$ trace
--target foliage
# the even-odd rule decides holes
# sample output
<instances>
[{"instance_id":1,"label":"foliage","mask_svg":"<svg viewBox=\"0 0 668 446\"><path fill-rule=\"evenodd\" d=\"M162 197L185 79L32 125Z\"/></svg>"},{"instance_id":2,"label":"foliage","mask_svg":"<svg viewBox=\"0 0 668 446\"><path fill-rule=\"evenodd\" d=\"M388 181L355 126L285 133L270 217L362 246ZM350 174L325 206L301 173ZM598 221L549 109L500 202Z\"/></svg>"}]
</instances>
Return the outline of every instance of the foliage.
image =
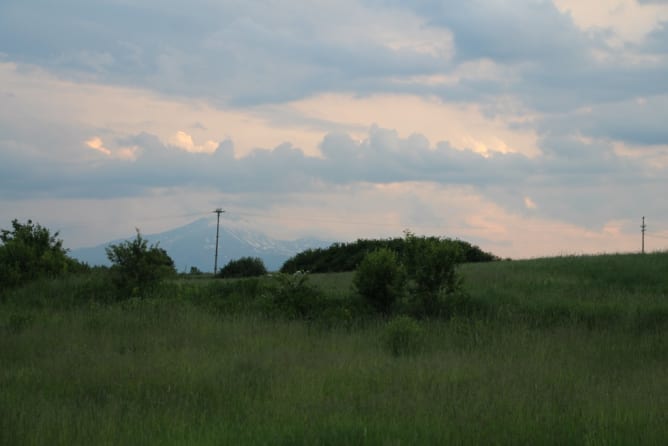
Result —
<instances>
[{"instance_id":1,"label":"foliage","mask_svg":"<svg viewBox=\"0 0 668 446\"><path fill-rule=\"evenodd\" d=\"M203 273L199 268L195 266L191 266L189 273L191 275L202 275Z\"/></svg>"},{"instance_id":2,"label":"foliage","mask_svg":"<svg viewBox=\"0 0 668 446\"><path fill-rule=\"evenodd\" d=\"M103 292L106 270L95 271L95 283L88 283L90 274L39 279L14 290L0 304L0 444L212 444L306 443L311 444L556 444L662 444L668 436L666 418L668 374L656 372L668 368L668 274L668 252L642 255L584 256L461 265L457 271L480 311L457 315L451 319L422 321L403 316L385 321L378 318L345 325L341 323L360 311L343 292L352 283L353 273L230 280L173 280L154 298L109 302L82 300L96 290ZM234 293L251 302L266 303L284 279L286 291L309 283L320 288L327 301L327 324L310 319L324 304L315 299L303 319L277 317L260 312L270 307L246 307L243 314L228 306L215 313L202 303L229 301ZM77 305L55 306L70 294L77 296ZM304 408L308 408L309 423L304 423Z\"/></svg>"},{"instance_id":3,"label":"foliage","mask_svg":"<svg viewBox=\"0 0 668 446\"><path fill-rule=\"evenodd\" d=\"M384 314L389 314L399 301L402 304L400 310L421 317L448 317L465 305L468 297L462 290L461 281L456 272L456 266L464 260L465 256L462 245L454 243L450 240L431 237L419 237L407 231L402 246L401 256L389 248L382 248L367 255L357 269L353 282L359 293L379 311Z\"/></svg>"},{"instance_id":4,"label":"foliage","mask_svg":"<svg viewBox=\"0 0 668 446\"><path fill-rule=\"evenodd\" d=\"M92 268L83 273L68 274L54 278L43 277L29 282L20 287L8 291L4 297L5 302L16 305L38 309L67 309L94 302L107 303L116 300L116 293L108 271L102 269Z\"/></svg>"},{"instance_id":5,"label":"foliage","mask_svg":"<svg viewBox=\"0 0 668 446\"><path fill-rule=\"evenodd\" d=\"M42 277L55 277L66 273L85 269L85 266L67 256L67 250L63 248L63 241L58 238L58 231L51 235L50 231L40 225L29 220L24 224L20 223L16 219L12 221L12 229L0 231L0 281L0 292L9 288L24 284L32 280Z\"/></svg>"},{"instance_id":6,"label":"foliage","mask_svg":"<svg viewBox=\"0 0 668 446\"><path fill-rule=\"evenodd\" d=\"M262 260L256 257L244 257L236 260L232 260L224 267L220 271L218 275L222 278L233 278L252 277L261 276L267 274L266 268Z\"/></svg>"},{"instance_id":7,"label":"foliage","mask_svg":"<svg viewBox=\"0 0 668 446\"><path fill-rule=\"evenodd\" d=\"M461 292L461 281L456 272L456 267L465 257L461 245L453 244L447 241L431 238L419 237L407 231L405 234L406 238L406 269L411 280L410 293L414 304L413 310L422 315L429 316L451 316L453 311L465 301L465 294Z\"/></svg>"},{"instance_id":8,"label":"foliage","mask_svg":"<svg viewBox=\"0 0 668 446\"><path fill-rule=\"evenodd\" d=\"M112 280L121 297L132 297L141 296L154 287L163 279L176 275L176 270L173 261L164 249L159 248L158 244L148 246L147 240L143 238L138 229L135 239L106 247L107 258L113 263L111 268Z\"/></svg>"},{"instance_id":9,"label":"foliage","mask_svg":"<svg viewBox=\"0 0 668 446\"><path fill-rule=\"evenodd\" d=\"M405 270L399 261L396 253L387 248L382 248L366 255L354 275L353 283L358 292L380 313L389 314L399 299L403 296L406 282Z\"/></svg>"},{"instance_id":10,"label":"foliage","mask_svg":"<svg viewBox=\"0 0 668 446\"><path fill-rule=\"evenodd\" d=\"M299 272L294 274L284 274L280 273L272 275L272 285L269 290L271 302L272 310L290 318L306 318L313 317L321 300L322 292L311 284L310 285L308 273Z\"/></svg>"},{"instance_id":11,"label":"foliage","mask_svg":"<svg viewBox=\"0 0 668 446\"><path fill-rule=\"evenodd\" d=\"M410 355L418 353L423 346L424 338L423 332L417 321L405 314L394 319L388 323L383 334L383 346L394 356L401 356Z\"/></svg>"},{"instance_id":12,"label":"foliage","mask_svg":"<svg viewBox=\"0 0 668 446\"><path fill-rule=\"evenodd\" d=\"M335 243L327 248L309 249L299 253L286 261L281 268L282 273L293 273L300 270L306 270L316 273L324 273L354 271L364 258L367 253L383 248L393 250L402 260L405 253L407 240L403 237L381 240L372 240L360 239L351 243ZM462 262L485 262L499 260L495 255L483 251L478 247L464 241L435 237L424 237L425 240L436 241L453 246L462 252Z\"/></svg>"}]
</instances>

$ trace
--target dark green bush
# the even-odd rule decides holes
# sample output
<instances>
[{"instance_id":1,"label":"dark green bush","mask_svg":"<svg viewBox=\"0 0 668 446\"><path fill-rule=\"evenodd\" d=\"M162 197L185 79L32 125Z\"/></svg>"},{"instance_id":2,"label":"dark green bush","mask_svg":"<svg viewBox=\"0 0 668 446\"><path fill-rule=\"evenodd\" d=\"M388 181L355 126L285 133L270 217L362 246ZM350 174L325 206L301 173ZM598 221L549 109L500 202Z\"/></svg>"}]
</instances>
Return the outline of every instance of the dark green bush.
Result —
<instances>
[{"instance_id":1,"label":"dark green bush","mask_svg":"<svg viewBox=\"0 0 668 446\"><path fill-rule=\"evenodd\" d=\"M173 261L163 248L159 248L157 244L150 246L137 229L137 237L131 241L125 241L116 245L112 245L106 248L107 256L112 263L110 271L113 283L118 293L118 298L138 297L143 296L157 285L163 279L176 276L176 270Z\"/></svg>"},{"instance_id":2,"label":"dark green bush","mask_svg":"<svg viewBox=\"0 0 668 446\"><path fill-rule=\"evenodd\" d=\"M15 218L12 222L12 230L1 230L0 235L0 293L10 288L18 286L39 278L48 277L57 277L69 272L75 272L85 270L86 266L67 256L67 250L62 247L63 241L58 238L58 232L51 235L49 230L29 220L25 224L21 224Z\"/></svg>"},{"instance_id":3,"label":"dark green bush","mask_svg":"<svg viewBox=\"0 0 668 446\"><path fill-rule=\"evenodd\" d=\"M191 266L189 273L191 275L202 275L203 273L200 269L195 266Z\"/></svg>"},{"instance_id":4,"label":"dark green bush","mask_svg":"<svg viewBox=\"0 0 668 446\"><path fill-rule=\"evenodd\" d=\"M418 237L406 231L406 248L405 265L410 281L411 306L413 311L424 316L449 316L466 302L467 298L461 287L461 281L456 272L456 266L464 260L464 253L460 245L452 243L448 240L434 238Z\"/></svg>"},{"instance_id":5,"label":"dark green bush","mask_svg":"<svg viewBox=\"0 0 668 446\"><path fill-rule=\"evenodd\" d=\"M378 250L368 253L359 266L353 278L353 284L361 296L366 300L378 311L384 314L389 314L399 299L403 296L406 282L406 275L403 267L400 263L396 253L385 247Z\"/></svg>"},{"instance_id":6,"label":"dark green bush","mask_svg":"<svg viewBox=\"0 0 668 446\"><path fill-rule=\"evenodd\" d=\"M407 231L401 257L389 248L382 248L368 254L360 264L354 276L353 283L358 291L379 313L388 314L394 309L420 317L449 317L464 310L470 297L463 291L460 278L456 271L456 266L464 260L464 252L461 245L450 240L431 237L418 237Z\"/></svg>"},{"instance_id":7,"label":"dark green bush","mask_svg":"<svg viewBox=\"0 0 668 446\"><path fill-rule=\"evenodd\" d=\"M320 306L322 302L322 292L317 288L309 284L309 275L305 273L285 274L280 273L272 275L272 283L268 289L270 309L271 313L277 313L290 318L311 319L320 311Z\"/></svg>"},{"instance_id":8,"label":"dark green bush","mask_svg":"<svg viewBox=\"0 0 668 446\"><path fill-rule=\"evenodd\" d=\"M266 268L263 262L260 258L244 257L239 259L230 261L226 266L221 269L218 275L222 278L240 278L261 276L267 274Z\"/></svg>"}]
</instances>

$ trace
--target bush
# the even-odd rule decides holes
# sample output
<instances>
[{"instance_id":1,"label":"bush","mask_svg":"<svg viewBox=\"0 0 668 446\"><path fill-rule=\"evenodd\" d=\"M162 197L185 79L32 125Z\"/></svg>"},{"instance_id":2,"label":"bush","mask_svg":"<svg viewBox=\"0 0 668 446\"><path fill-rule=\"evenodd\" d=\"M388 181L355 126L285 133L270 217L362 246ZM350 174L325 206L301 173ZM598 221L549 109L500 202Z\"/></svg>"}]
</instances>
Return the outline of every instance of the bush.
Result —
<instances>
[{"instance_id":1,"label":"bush","mask_svg":"<svg viewBox=\"0 0 668 446\"><path fill-rule=\"evenodd\" d=\"M354 276L353 283L361 296L367 300L376 310L386 315L395 309L420 317L449 317L465 308L469 298L462 288L460 279L456 271L456 266L464 260L464 252L461 244L451 240L432 237L418 237L407 231L401 256L389 248L382 248L368 254L360 264Z\"/></svg>"},{"instance_id":2,"label":"bush","mask_svg":"<svg viewBox=\"0 0 668 446\"><path fill-rule=\"evenodd\" d=\"M58 232L51 235L49 230L28 220L26 224L21 224L16 220L12 220L12 230L1 230L0 235L0 292L13 287L21 285L41 277L56 277L66 273L85 269L85 266L67 256L67 250L62 247L63 242L58 237Z\"/></svg>"},{"instance_id":3,"label":"bush","mask_svg":"<svg viewBox=\"0 0 668 446\"><path fill-rule=\"evenodd\" d=\"M406 267L411 283L410 292L414 311L425 316L449 316L466 301L467 297L461 288L461 281L456 272L456 267L465 257L460 245L447 240L418 237L407 231L406 236L407 247L406 260Z\"/></svg>"},{"instance_id":4,"label":"bush","mask_svg":"<svg viewBox=\"0 0 668 446\"><path fill-rule=\"evenodd\" d=\"M417 321L407 316L400 316L389 322L383 334L383 346L394 356L400 356L416 354L423 348L424 338L422 330Z\"/></svg>"},{"instance_id":5,"label":"bush","mask_svg":"<svg viewBox=\"0 0 668 446\"><path fill-rule=\"evenodd\" d=\"M200 269L195 266L191 266L189 273L189 275L202 275L203 273Z\"/></svg>"},{"instance_id":6,"label":"bush","mask_svg":"<svg viewBox=\"0 0 668 446\"><path fill-rule=\"evenodd\" d=\"M162 279L176 275L176 270L173 261L163 248L159 248L157 244L150 246L137 229L137 237L131 241L125 241L119 244L109 246L106 250L107 256L113 265L110 270L114 284L121 297L135 297L143 295L158 284Z\"/></svg>"},{"instance_id":7,"label":"bush","mask_svg":"<svg viewBox=\"0 0 668 446\"><path fill-rule=\"evenodd\" d=\"M366 255L360 264L353 278L353 284L361 296L366 300L378 311L384 314L390 314L395 304L404 294L406 276L404 269L398 260L396 253L386 248L382 248Z\"/></svg>"},{"instance_id":8,"label":"bush","mask_svg":"<svg viewBox=\"0 0 668 446\"><path fill-rule=\"evenodd\" d=\"M322 292L318 289L310 284L308 274L299 272L294 274L285 274L279 273L272 276L272 284L269 290L271 297L271 312L275 311L289 318L311 318L318 312L322 299Z\"/></svg>"},{"instance_id":9,"label":"bush","mask_svg":"<svg viewBox=\"0 0 668 446\"><path fill-rule=\"evenodd\" d=\"M230 261L225 267L221 269L218 275L223 278L237 278L261 276L267 274L266 268L263 262L260 258L244 257L237 260Z\"/></svg>"}]
</instances>

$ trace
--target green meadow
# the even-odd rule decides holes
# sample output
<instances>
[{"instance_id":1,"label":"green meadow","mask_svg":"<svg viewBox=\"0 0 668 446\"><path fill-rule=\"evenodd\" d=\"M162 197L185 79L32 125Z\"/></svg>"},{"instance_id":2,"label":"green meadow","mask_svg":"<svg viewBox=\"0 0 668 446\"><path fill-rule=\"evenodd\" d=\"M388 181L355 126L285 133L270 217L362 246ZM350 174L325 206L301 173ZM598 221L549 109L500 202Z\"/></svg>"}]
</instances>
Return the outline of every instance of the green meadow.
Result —
<instances>
[{"instance_id":1,"label":"green meadow","mask_svg":"<svg viewBox=\"0 0 668 446\"><path fill-rule=\"evenodd\" d=\"M63 445L380 444L585 444L589 445L666 444L668 428L668 252L643 255L604 255L466 264L458 268L469 299L466 306L446 319L399 320L372 314L353 294L351 273L312 274L307 282L318 291L319 304L301 302L284 283L277 301L265 283L276 279L230 280L182 277L165 283L149 297L118 302L108 299L104 279L93 274L38 281L9 292L0 304L0 445ZM391 349L392 340L403 343L400 351Z\"/></svg>"}]
</instances>

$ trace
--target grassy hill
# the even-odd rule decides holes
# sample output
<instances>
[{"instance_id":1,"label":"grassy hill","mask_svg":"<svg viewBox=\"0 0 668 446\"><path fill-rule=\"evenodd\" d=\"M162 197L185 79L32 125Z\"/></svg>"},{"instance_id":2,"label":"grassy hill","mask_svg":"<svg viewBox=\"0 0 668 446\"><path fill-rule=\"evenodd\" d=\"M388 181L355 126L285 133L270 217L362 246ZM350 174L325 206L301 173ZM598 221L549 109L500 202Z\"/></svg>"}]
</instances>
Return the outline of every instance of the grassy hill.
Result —
<instances>
[{"instance_id":1,"label":"grassy hill","mask_svg":"<svg viewBox=\"0 0 668 446\"><path fill-rule=\"evenodd\" d=\"M314 317L270 313L265 303L268 277L259 281L179 280L171 283L152 298L114 303L88 299L100 287L96 277L76 277L32 284L9 295L0 307L0 444L490 444L662 444L668 431L668 253L644 255L584 256L464 265L459 269L471 299L466 311L447 320L422 320L402 332L396 321L359 313L351 293L351 273L313 275L309 282L323 291L325 301L341 303ZM406 354L395 355L387 344L398 333L412 337Z\"/></svg>"}]
</instances>

